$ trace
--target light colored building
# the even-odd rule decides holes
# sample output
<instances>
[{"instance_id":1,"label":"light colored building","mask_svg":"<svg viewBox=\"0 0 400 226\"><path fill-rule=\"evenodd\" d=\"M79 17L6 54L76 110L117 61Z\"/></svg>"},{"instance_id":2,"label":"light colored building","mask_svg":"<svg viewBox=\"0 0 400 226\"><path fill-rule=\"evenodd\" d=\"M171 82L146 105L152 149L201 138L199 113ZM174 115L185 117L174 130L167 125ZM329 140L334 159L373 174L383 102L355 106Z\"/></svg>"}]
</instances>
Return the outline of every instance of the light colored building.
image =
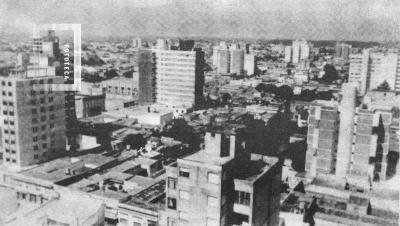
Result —
<instances>
[{"instance_id":1,"label":"light colored building","mask_svg":"<svg viewBox=\"0 0 400 226\"><path fill-rule=\"evenodd\" d=\"M203 67L204 65L204 53L200 50L189 51L167 50L155 50L156 72L156 102L162 104L173 107L176 106L182 106L191 107L200 102L203 97L204 75Z\"/></svg>"},{"instance_id":2,"label":"light colored building","mask_svg":"<svg viewBox=\"0 0 400 226\"><path fill-rule=\"evenodd\" d=\"M281 165L277 158L265 157L260 156L257 160L250 160L249 153L243 150L243 141L239 131L208 131L205 136L205 149L178 160L177 162L167 167L166 210L166 225L208 225L212 226L223 225L279 225L279 192L281 172ZM248 170L235 170L244 167Z\"/></svg>"},{"instance_id":3,"label":"light colored building","mask_svg":"<svg viewBox=\"0 0 400 226\"><path fill-rule=\"evenodd\" d=\"M35 66L26 70L15 69L7 76L0 76L1 95L0 96L0 123L2 130L1 144L4 164L12 167L21 168L34 164L47 161L64 154L66 147L65 135L66 131L65 125L66 121L65 108L65 95L63 91L53 91L47 88L46 84L63 84L63 77L55 76L54 68Z\"/></svg>"},{"instance_id":4,"label":"light colored building","mask_svg":"<svg viewBox=\"0 0 400 226\"><path fill-rule=\"evenodd\" d=\"M251 54L246 54L245 57L244 68L245 74L249 76L250 75L254 75L256 68L256 59L255 55Z\"/></svg>"},{"instance_id":5,"label":"light colored building","mask_svg":"<svg viewBox=\"0 0 400 226\"><path fill-rule=\"evenodd\" d=\"M296 64L304 60L306 60L308 59L310 54L311 48L310 44L305 40L294 40L292 44L292 54L291 62L295 64ZM285 50L285 53L288 53L289 51L290 50Z\"/></svg>"},{"instance_id":6,"label":"light colored building","mask_svg":"<svg viewBox=\"0 0 400 226\"><path fill-rule=\"evenodd\" d=\"M132 46L136 48L141 48L142 46L142 39L138 37L132 40Z\"/></svg>"},{"instance_id":7,"label":"light colored building","mask_svg":"<svg viewBox=\"0 0 400 226\"><path fill-rule=\"evenodd\" d=\"M349 82L358 84L359 90L360 95L364 95L367 91L377 89L385 80L389 86L390 90L400 91L400 72L399 65L400 59L396 50L392 51L381 52L377 52L369 49L364 49L362 54L354 54L350 55Z\"/></svg>"},{"instance_id":8,"label":"light colored building","mask_svg":"<svg viewBox=\"0 0 400 226\"><path fill-rule=\"evenodd\" d=\"M334 56L338 58L341 58L347 61L349 57L349 55L351 51L352 46L348 44L344 43L337 42L335 48L335 54Z\"/></svg>"},{"instance_id":9,"label":"light colored building","mask_svg":"<svg viewBox=\"0 0 400 226\"><path fill-rule=\"evenodd\" d=\"M339 119L338 105L334 103L325 101L314 101L310 106L308 121L308 129L307 144L308 146L306 154L306 162L305 166L306 172L309 172L311 176L315 177L318 173L331 174L335 172L335 163L337 144L337 138Z\"/></svg>"},{"instance_id":10,"label":"light colored building","mask_svg":"<svg viewBox=\"0 0 400 226\"><path fill-rule=\"evenodd\" d=\"M345 177L349 169L349 166L351 161L350 157L352 152L353 138L356 104L356 87L351 84L343 84L342 91L342 98L340 108L340 121L338 139L337 159L336 163L337 165L335 174L341 177Z\"/></svg>"},{"instance_id":11,"label":"light colored building","mask_svg":"<svg viewBox=\"0 0 400 226\"><path fill-rule=\"evenodd\" d=\"M392 123L392 112L385 110L372 110L357 108L355 104L356 98L356 88L350 84L343 87L343 97L340 106L327 103L312 104L310 108L308 138L308 147L306 157L306 171L310 176L314 177L318 174L334 174L339 178L345 178L351 189L369 190L372 181L381 181L386 180L387 164L387 156L389 151L390 135L390 127Z\"/></svg>"},{"instance_id":12,"label":"light colored building","mask_svg":"<svg viewBox=\"0 0 400 226\"><path fill-rule=\"evenodd\" d=\"M244 66L245 50L241 49L238 49L232 48L228 51L230 51L230 73L233 73L238 75L242 75L244 70Z\"/></svg>"},{"instance_id":13,"label":"light colored building","mask_svg":"<svg viewBox=\"0 0 400 226\"><path fill-rule=\"evenodd\" d=\"M288 63L291 62L292 58L292 47L290 46L286 46L285 49L285 56L284 61Z\"/></svg>"},{"instance_id":14,"label":"light colored building","mask_svg":"<svg viewBox=\"0 0 400 226\"><path fill-rule=\"evenodd\" d=\"M218 49L216 53L217 57L217 61L216 59L217 65L216 63L217 69L217 73L220 74L226 74L230 73L230 51L227 49Z\"/></svg>"},{"instance_id":15,"label":"light colored building","mask_svg":"<svg viewBox=\"0 0 400 226\"><path fill-rule=\"evenodd\" d=\"M369 51L367 50L363 50L362 54L353 54L349 56L350 65L349 68L349 83L353 83L357 85L358 87L358 91L360 95L364 95L366 93L367 89L367 79L369 56Z\"/></svg>"}]
</instances>

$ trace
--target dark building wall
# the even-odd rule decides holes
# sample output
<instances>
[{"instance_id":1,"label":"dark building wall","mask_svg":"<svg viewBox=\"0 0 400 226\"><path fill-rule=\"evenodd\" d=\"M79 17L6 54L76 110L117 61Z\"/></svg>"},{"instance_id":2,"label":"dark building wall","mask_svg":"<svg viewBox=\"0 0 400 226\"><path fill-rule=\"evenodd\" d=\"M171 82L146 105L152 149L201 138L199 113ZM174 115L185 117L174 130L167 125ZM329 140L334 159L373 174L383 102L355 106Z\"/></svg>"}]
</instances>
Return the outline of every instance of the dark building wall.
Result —
<instances>
[{"instance_id":1,"label":"dark building wall","mask_svg":"<svg viewBox=\"0 0 400 226\"><path fill-rule=\"evenodd\" d=\"M204 66L205 62L204 57L204 52L199 49L197 49L196 52L196 66L195 71L196 69L195 76L195 81L196 79L195 86L195 106L196 106L202 103L204 99L204 85L205 81L204 76Z\"/></svg>"},{"instance_id":2,"label":"dark building wall","mask_svg":"<svg viewBox=\"0 0 400 226\"><path fill-rule=\"evenodd\" d=\"M138 52L138 57L139 79L139 103L142 104L147 103L151 103L155 101L155 83L154 85L155 79L154 66L153 55L152 51L148 49L140 49Z\"/></svg>"},{"instance_id":3,"label":"dark building wall","mask_svg":"<svg viewBox=\"0 0 400 226\"><path fill-rule=\"evenodd\" d=\"M194 40L179 40L179 50L184 51L191 51L194 47Z\"/></svg>"}]
</instances>

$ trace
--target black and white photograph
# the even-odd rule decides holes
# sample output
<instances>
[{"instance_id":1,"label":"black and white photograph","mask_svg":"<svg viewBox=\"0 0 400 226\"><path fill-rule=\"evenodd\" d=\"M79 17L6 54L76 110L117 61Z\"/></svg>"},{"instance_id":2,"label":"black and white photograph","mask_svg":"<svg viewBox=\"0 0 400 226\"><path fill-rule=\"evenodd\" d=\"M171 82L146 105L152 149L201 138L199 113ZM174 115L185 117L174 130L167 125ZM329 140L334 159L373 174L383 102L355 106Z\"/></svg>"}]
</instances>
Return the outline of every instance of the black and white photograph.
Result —
<instances>
[{"instance_id":1,"label":"black and white photograph","mask_svg":"<svg viewBox=\"0 0 400 226\"><path fill-rule=\"evenodd\" d=\"M0 226L398 226L400 219L400 0L0 0Z\"/></svg>"}]
</instances>

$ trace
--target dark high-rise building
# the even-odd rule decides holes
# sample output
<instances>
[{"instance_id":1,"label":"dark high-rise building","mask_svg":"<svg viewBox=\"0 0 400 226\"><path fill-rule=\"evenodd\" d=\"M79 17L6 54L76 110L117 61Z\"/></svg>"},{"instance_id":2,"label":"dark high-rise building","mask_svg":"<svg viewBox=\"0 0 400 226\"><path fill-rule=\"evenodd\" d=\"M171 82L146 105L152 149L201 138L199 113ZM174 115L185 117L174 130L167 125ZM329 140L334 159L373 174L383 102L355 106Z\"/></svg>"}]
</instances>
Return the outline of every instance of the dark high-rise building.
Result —
<instances>
[{"instance_id":1,"label":"dark high-rise building","mask_svg":"<svg viewBox=\"0 0 400 226\"><path fill-rule=\"evenodd\" d=\"M194 47L194 40L179 40L179 50L184 51L191 51Z\"/></svg>"},{"instance_id":2,"label":"dark high-rise building","mask_svg":"<svg viewBox=\"0 0 400 226\"><path fill-rule=\"evenodd\" d=\"M139 49L138 54L139 81L139 103L141 104L150 103L154 102L155 98L155 71L154 57L153 52L149 49Z\"/></svg>"}]
</instances>

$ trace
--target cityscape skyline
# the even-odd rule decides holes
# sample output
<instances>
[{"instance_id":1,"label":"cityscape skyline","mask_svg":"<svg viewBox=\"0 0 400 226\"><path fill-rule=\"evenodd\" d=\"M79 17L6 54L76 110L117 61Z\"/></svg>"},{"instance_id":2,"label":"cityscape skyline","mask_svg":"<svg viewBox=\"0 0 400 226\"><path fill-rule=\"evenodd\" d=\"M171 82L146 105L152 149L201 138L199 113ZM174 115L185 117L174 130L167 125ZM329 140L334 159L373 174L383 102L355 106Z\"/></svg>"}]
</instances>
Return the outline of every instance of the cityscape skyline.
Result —
<instances>
[{"instance_id":1,"label":"cityscape skyline","mask_svg":"<svg viewBox=\"0 0 400 226\"><path fill-rule=\"evenodd\" d=\"M351 40L391 42L400 40L399 31L400 21L396 16L400 10L400 3L386 0L374 1L365 0L351 1L316 1L294 0L282 2L274 0L252 1L237 0L233 1L222 0L216 1L204 0L200 1L162 0L149 1L137 0L133 1L117 0L110 0L98 2L86 1L46 1L46 5L42 0L26 1L13 1L3 0L0 9L0 27L3 35L17 31L30 34L33 23L81 23L83 28L83 38L89 35L104 37L121 36L145 36L198 37L249 39L300 39L304 38L310 40Z\"/></svg>"}]
</instances>

